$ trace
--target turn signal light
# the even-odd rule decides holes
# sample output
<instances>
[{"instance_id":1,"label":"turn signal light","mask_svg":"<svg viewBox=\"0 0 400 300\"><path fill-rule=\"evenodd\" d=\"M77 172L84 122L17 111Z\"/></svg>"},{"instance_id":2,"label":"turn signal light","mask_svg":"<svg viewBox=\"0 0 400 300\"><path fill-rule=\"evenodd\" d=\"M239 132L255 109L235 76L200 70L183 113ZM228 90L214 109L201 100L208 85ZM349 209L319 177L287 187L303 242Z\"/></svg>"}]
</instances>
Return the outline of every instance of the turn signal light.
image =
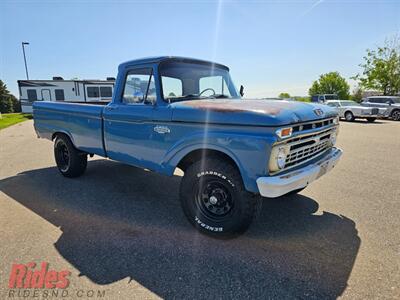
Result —
<instances>
[{"instance_id":1,"label":"turn signal light","mask_svg":"<svg viewBox=\"0 0 400 300\"><path fill-rule=\"evenodd\" d=\"M290 137L292 134L292 127L287 127L289 128L282 128L276 131L276 133L278 137L283 138Z\"/></svg>"}]
</instances>

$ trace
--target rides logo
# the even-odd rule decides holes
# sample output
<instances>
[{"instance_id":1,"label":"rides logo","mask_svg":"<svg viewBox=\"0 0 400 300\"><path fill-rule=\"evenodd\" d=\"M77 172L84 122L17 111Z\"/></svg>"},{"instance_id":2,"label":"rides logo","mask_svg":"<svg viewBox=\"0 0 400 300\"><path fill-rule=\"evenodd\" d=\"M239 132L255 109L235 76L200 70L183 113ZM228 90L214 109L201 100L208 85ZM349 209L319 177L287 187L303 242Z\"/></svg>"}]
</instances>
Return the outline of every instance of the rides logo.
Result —
<instances>
[{"instance_id":1,"label":"rides logo","mask_svg":"<svg viewBox=\"0 0 400 300\"><path fill-rule=\"evenodd\" d=\"M47 262L42 262L40 269L35 270L36 264L37 263L32 262L25 264L13 264L12 267L9 280L9 288L35 288L42 289L44 288L51 289L55 288L64 289L68 287L70 283L68 277L71 273L67 270L57 271L49 269L49 266Z\"/></svg>"}]
</instances>

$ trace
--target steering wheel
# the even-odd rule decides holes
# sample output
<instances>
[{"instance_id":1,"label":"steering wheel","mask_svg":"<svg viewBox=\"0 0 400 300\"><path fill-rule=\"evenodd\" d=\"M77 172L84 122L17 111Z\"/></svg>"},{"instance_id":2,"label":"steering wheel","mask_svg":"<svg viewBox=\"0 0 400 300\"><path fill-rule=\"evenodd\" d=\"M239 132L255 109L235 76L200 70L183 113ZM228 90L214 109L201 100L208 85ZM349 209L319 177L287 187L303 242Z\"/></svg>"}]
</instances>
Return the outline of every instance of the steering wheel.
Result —
<instances>
[{"instance_id":1,"label":"steering wheel","mask_svg":"<svg viewBox=\"0 0 400 300\"><path fill-rule=\"evenodd\" d=\"M212 88L207 88L205 89L199 93L199 97L204 93L207 91L212 91L214 96L216 93L214 89Z\"/></svg>"}]
</instances>

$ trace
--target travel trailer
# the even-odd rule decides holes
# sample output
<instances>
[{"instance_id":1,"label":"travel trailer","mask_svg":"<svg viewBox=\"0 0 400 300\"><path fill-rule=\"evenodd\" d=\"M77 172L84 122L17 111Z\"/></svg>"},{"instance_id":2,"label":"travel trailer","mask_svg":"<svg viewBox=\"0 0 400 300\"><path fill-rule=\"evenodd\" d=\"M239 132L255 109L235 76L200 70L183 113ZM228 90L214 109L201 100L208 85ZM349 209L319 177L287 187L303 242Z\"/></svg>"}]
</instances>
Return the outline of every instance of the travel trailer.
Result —
<instances>
[{"instance_id":1,"label":"travel trailer","mask_svg":"<svg viewBox=\"0 0 400 300\"><path fill-rule=\"evenodd\" d=\"M60 77L53 77L53 80L18 80L18 83L22 112L31 113L32 111L32 103L35 101L53 101L76 102L87 102L94 103L99 102L106 103L111 101L114 87L115 78L109 77L105 80L65 80Z\"/></svg>"}]
</instances>

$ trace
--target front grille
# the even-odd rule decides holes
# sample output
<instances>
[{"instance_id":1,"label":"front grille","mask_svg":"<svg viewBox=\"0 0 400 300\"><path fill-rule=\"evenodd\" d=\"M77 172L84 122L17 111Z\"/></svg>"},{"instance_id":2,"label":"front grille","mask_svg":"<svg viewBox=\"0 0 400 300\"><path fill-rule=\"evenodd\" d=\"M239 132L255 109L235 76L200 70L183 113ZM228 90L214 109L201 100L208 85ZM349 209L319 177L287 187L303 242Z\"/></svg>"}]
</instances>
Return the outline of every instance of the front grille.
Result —
<instances>
[{"instance_id":1,"label":"front grille","mask_svg":"<svg viewBox=\"0 0 400 300\"><path fill-rule=\"evenodd\" d=\"M373 108L372 110L372 114L377 115L379 113L379 109L377 108Z\"/></svg>"},{"instance_id":2,"label":"front grille","mask_svg":"<svg viewBox=\"0 0 400 300\"><path fill-rule=\"evenodd\" d=\"M331 142L331 136L337 132L335 132L336 128L331 128L307 135L290 139L284 143L289 147L289 153L286 159L285 169L288 169L313 158L324 152L333 146Z\"/></svg>"}]
</instances>

